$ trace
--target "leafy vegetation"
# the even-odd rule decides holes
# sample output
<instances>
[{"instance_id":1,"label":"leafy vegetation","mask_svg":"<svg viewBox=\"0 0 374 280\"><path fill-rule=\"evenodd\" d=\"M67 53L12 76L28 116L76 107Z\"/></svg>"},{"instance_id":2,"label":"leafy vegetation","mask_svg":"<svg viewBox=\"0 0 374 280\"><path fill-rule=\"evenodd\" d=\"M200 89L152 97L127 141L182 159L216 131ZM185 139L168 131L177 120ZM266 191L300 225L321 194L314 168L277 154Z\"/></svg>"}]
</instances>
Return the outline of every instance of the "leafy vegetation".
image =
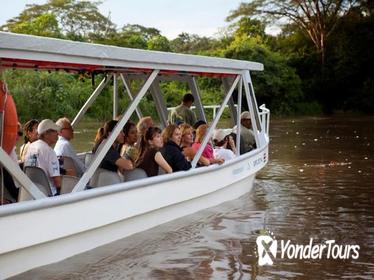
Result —
<instances>
[{"instance_id":1,"label":"leafy vegetation","mask_svg":"<svg viewBox=\"0 0 374 280\"><path fill-rule=\"evenodd\" d=\"M368 113L374 113L373 49L373 1L291 1L287 0L277 1L267 0L244 2L235 10L228 13L228 18L231 22L218 38L202 37L194 34L182 33L172 40L165 37L155 28L132 24L118 28L107 18L101 14L97 8L100 2L71 0L50 0L44 5L28 5L20 15L7 21L0 29L5 31L127 47L172 52L187 53L262 62L266 71L252 73L259 105L264 103L277 115L304 114L316 114L338 110L358 111ZM71 74L63 72L43 72L12 70L6 70L5 78L16 100L19 115L23 121L32 118L56 118L63 115L73 117L88 97L93 88L92 81L97 85L103 77L99 75L93 79L89 74ZM203 77L197 80L204 104L217 104L222 97L222 84L219 79ZM98 98L94 105L88 112L88 118L104 120L112 117L111 108L112 85L109 85ZM181 96L189 90L187 84L175 82L162 82L160 85L168 106L175 106L180 103ZM282 32L276 36L268 35L265 31L268 26L283 18ZM141 107L145 114L156 115L150 94L141 102ZM120 82L120 110L124 109L130 101L122 95L123 87ZM140 87L140 83L132 82L133 91Z\"/></svg>"}]
</instances>

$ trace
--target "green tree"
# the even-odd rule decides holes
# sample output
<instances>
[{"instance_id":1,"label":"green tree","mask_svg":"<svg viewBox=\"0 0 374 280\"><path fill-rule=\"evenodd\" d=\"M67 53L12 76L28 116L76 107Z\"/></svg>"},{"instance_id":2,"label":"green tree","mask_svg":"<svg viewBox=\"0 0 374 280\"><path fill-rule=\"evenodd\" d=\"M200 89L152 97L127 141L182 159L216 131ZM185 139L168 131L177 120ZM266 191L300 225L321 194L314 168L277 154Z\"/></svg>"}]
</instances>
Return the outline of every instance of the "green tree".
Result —
<instances>
[{"instance_id":1,"label":"green tree","mask_svg":"<svg viewBox=\"0 0 374 280\"><path fill-rule=\"evenodd\" d=\"M80 81L77 75L70 74L63 72L30 71L18 70L10 70L6 72L6 80L17 105L17 112L23 122L32 118L36 118L40 119L47 118L51 118L55 119L62 116L74 117L77 112L89 95L91 91L91 84Z\"/></svg>"},{"instance_id":2,"label":"green tree","mask_svg":"<svg viewBox=\"0 0 374 280\"><path fill-rule=\"evenodd\" d=\"M169 40L165 37L160 35L158 35L149 39L147 43L147 48L150 50L154 50L170 52L171 50L170 44Z\"/></svg>"},{"instance_id":3,"label":"green tree","mask_svg":"<svg viewBox=\"0 0 374 280\"><path fill-rule=\"evenodd\" d=\"M1 26L2 30L15 32L20 31L28 31L18 27L28 22L32 22L44 15L52 14L58 23L58 28L65 37L75 40L91 40L91 36L94 38L107 36L110 32L115 32L115 27L113 23L99 12L97 6L102 2L90 1L66 0L50 0L45 4L35 4L27 5L25 10L18 16L7 21L5 25Z\"/></svg>"},{"instance_id":4,"label":"green tree","mask_svg":"<svg viewBox=\"0 0 374 280\"><path fill-rule=\"evenodd\" d=\"M57 37L57 38L62 36L61 31L58 26L58 23L55 16L52 14L44 14L34 18L30 21L19 22L19 23L12 25L11 31L15 33L19 33L35 35L41 36L52 37Z\"/></svg>"},{"instance_id":5,"label":"green tree","mask_svg":"<svg viewBox=\"0 0 374 280\"><path fill-rule=\"evenodd\" d=\"M265 23L264 23L259 20L253 19L247 17L243 17L239 19L239 21L234 25L237 26L237 27L234 33L235 34L239 36L245 35L249 37L257 37L265 39L267 36L265 32Z\"/></svg>"},{"instance_id":6,"label":"green tree","mask_svg":"<svg viewBox=\"0 0 374 280\"><path fill-rule=\"evenodd\" d=\"M225 57L243 60L258 61L264 64L265 71L261 72L251 72L256 86L256 95L259 104L264 103L276 114L291 114L297 112L299 105L303 100L304 96L301 90L301 82L299 77L296 73L294 69L287 65L286 60L278 53L273 52L265 45L260 42L258 38L250 38L244 35L238 36L224 52Z\"/></svg>"},{"instance_id":7,"label":"green tree","mask_svg":"<svg viewBox=\"0 0 374 280\"><path fill-rule=\"evenodd\" d=\"M207 37L201 37L195 34L190 34L186 33L182 32L184 33L179 34L177 38L171 41L171 48L173 52L181 53L185 53L198 54L204 52L204 54L207 54L207 51L214 49L217 45L217 40L212 39Z\"/></svg>"},{"instance_id":8,"label":"green tree","mask_svg":"<svg viewBox=\"0 0 374 280\"><path fill-rule=\"evenodd\" d=\"M123 33L130 34L137 34L143 36L144 40L148 40L155 36L160 36L160 32L158 29L154 28L145 27L141 25L135 24L127 24L123 26L122 31Z\"/></svg>"},{"instance_id":9,"label":"green tree","mask_svg":"<svg viewBox=\"0 0 374 280\"><path fill-rule=\"evenodd\" d=\"M325 61L326 45L326 41L336 27L342 17L350 11L355 6L360 2L356 0L318 0L314 1L302 0L295 1L291 0L255 0L247 3L241 3L237 9L231 12L227 19L230 21L239 17L257 17L272 23L281 23L282 21L293 22L308 36L313 43L318 54L320 54L322 66Z\"/></svg>"},{"instance_id":10,"label":"green tree","mask_svg":"<svg viewBox=\"0 0 374 280\"><path fill-rule=\"evenodd\" d=\"M125 47L143 49L148 49L148 41L156 37L162 37L159 30L152 28L145 27L137 24L125 24L119 32L113 33L111 37L107 39L104 43Z\"/></svg>"},{"instance_id":11,"label":"green tree","mask_svg":"<svg viewBox=\"0 0 374 280\"><path fill-rule=\"evenodd\" d=\"M335 94L328 96L333 100L326 100L334 104L335 108L346 110L357 110L369 113L374 113L374 71L372 66L374 62L374 52L373 54L374 38L373 28L374 26L374 17L372 12L367 16L363 14L361 9L358 8L353 10L346 16L342 20L335 33L331 36L331 40L328 41L327 52L330 58L326 63L329 70L325 75L326 83L330 92Z\"/></svg>"}]
</instances>

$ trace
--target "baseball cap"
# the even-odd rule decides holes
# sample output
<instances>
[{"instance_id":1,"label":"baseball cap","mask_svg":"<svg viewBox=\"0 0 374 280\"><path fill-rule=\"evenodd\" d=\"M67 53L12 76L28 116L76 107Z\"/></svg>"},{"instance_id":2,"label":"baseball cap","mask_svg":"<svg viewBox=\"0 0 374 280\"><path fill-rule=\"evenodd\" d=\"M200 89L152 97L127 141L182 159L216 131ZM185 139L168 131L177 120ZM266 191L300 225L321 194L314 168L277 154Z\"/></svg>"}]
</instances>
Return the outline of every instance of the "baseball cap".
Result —
<instances>
[{"instance_id":1,"label":"baseball cap","mask_svg":"<svg viewBox=\"0 0 374 280\"><path fill-rule=\"evenodd\" d=\"M232 130L230 129L219 129L215 130L215 131L213 135L213 140L218 140L216 141L220 142L225 139L224 138L232 133Z\"/></svg>"},{"instance_id":2,"label":"baseball cap","mask_svg":"<svg viewBox=\"0 0 374 280\"><path fill-rule=\"evenodd\" d=\"M54 130L58 132L62 129L51 120L49 119L45 119L39 123L37 130L38 134L40 135L44 133L49 130Z\"/></svg>"},{"instance_id":3,"label":"baseball cap","mask_svg":"<svg viewBox=\"0 0 374 280\"><path fill-rule=\"evenodd\" d=\"M247 111L245 111L241 113L240 118L243 119L251 119L250 113Z\"/></svg>"}]
</instances>

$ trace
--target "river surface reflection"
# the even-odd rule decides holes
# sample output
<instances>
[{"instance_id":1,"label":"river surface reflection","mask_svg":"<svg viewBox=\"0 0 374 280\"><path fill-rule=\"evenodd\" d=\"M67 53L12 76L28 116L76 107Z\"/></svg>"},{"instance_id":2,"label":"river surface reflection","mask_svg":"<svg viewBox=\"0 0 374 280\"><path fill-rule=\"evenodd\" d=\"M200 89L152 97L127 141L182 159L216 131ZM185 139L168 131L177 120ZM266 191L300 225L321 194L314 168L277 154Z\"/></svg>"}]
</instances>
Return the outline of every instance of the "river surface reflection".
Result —
<instances>
[{"instance_id":1,"label":"river surface reflection","mask_svg":"<svg viewBox=\"0 0 374 280\"><path fill-rule=\"evenodd\" d=\"M257 177L253 191L238 199L155 228L52 265L33 270L18 277L25 279L343 279L374 279L374 117L337 117L333 118L308 118L272 120L271 129L270 163ZM257 235L265 230L273 232L276 238L307 245L311 237L317 243L332 239L338 244L359 244L359 259L337 260L323 258L315 260L285 259L276 258L272 266L258 266L255 249Z\"/></svg>"}]
</instances>

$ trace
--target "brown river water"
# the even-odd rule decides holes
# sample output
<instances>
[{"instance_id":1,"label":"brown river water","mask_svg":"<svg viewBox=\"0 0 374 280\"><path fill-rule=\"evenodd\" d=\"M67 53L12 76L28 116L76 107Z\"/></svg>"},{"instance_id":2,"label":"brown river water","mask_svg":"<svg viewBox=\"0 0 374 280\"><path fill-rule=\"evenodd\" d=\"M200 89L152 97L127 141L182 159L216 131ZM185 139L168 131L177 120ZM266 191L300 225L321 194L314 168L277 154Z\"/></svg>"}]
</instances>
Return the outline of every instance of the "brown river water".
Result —
<instances>
[{"instance_id":1,"label":"brown river water","mask_svg":"<svg viewBox=\"0 0 374 280\"><path fill-rule=\"evenodd\" d=\"M374 279L374 117L338 117L330 118L303 118L272 120L271 125L270 161L267 167L257 175L253 190L240 198L157 227L55 264L35 269L16 277L20 279ZM280 258L280 240L289 240L293 244L308 244L313 237L313 244L320 244L328 240L334 240L337 245L360 245L358 258L338 259L327 258L325 253L321 259L298 259ZM267 231L272 232L278 241L278 252L273 265L259 266L256 250L256 238Z\"/></svg>"}]
</instances>

